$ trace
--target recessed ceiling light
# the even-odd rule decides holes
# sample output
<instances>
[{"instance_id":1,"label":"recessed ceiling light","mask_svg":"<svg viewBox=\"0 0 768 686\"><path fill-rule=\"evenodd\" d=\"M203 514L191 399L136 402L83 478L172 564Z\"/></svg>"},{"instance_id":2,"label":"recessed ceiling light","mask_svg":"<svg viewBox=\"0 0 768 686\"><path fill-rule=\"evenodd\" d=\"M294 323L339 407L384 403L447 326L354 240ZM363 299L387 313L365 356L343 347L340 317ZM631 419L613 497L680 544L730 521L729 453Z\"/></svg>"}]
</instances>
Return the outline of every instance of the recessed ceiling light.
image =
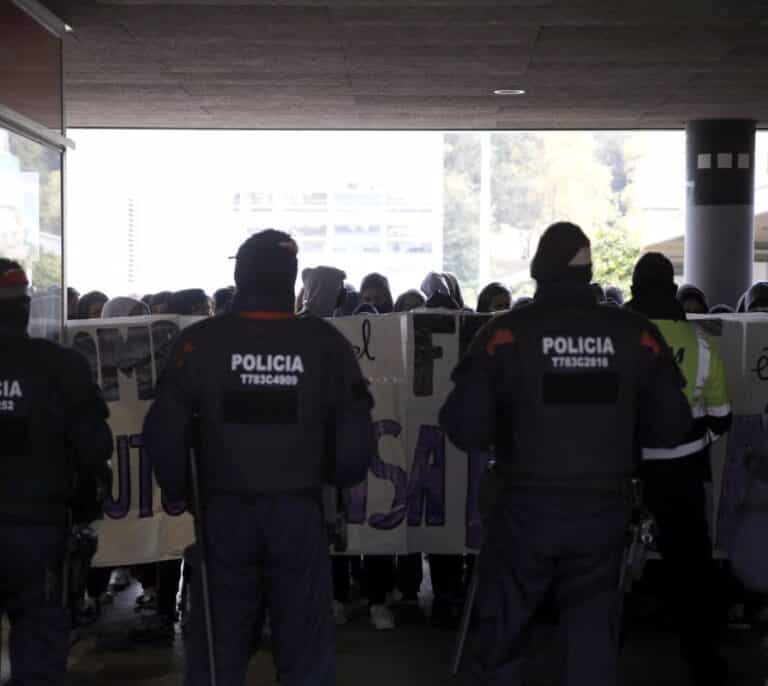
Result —
<instances>
[{"instance_id":1,"label":"recessed ceiling light","mask_svg":"<svg viewBox=\"0 0 768 686\"><path fill-rule=\"evenodd\" d=\"M520 96L526 94L526 91L523 89L498 89L493 91L494 95L503 96Z\"/></svg>"}]
</instances>

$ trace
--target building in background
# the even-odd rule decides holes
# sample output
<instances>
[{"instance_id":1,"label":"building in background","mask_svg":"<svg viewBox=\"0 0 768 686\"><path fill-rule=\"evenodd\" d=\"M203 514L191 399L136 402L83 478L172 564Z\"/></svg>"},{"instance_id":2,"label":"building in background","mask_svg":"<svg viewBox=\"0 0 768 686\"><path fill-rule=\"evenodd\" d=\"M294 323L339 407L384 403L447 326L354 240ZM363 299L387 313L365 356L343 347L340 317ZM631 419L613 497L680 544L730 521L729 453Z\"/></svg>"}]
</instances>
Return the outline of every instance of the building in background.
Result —
<instances>
[{"instance_id":1,"label":"building in background","mask_svg":"<svg viewBox=\"0 0 768 686\"><path fill-rule=\"evenodd\" d=\"M350 282L357 286L368 271L378 271L387 275L395 291L402 291L418 285L432 265L443 265L442 196L427 187L380 187L351 182L340 186L238 191L233 196L231 206L241 239L265 228L278 227L292 234L299 244L301 267L331 265L344 269ZM436 168L435 175L443 171Z\"/></svg>"},{"instance_id":2,"label":"building in background","mask_svg":"<svg viewBox=\"0 0 768 686\"><path fill-rule=\"evenodd\" d=\"M38 259L42 248L61 256L60 236L56 236L53 242L45 240L48 236L40 231L40 174L35 171L23 171L19 157L12 152L10 133L0 129L0 245L5 256L25 262Z\"/></svg>"}]
</instances>

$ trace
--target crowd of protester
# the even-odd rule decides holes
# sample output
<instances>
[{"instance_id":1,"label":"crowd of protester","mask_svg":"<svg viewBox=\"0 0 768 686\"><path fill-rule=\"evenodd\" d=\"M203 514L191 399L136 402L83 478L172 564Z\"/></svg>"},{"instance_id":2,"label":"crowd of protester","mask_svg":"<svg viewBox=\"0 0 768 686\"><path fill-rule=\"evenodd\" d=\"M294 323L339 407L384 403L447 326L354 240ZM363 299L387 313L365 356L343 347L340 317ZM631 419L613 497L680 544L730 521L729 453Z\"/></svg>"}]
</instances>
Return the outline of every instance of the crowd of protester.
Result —
<instances>
[{"instance_id":1,"label":"crowd of protester","mask_svg":"<svg viewBox=\"0 0 768 686\"><path fill-rule=\"evenodd\" d=\"M334 613L337 623L344 624L356 598L368 603L368 616L375 629L392 629L398 623L430 622L439 626L457 626L472 571L474 556L409 554L397 555L336 556L333 567ZM489 283L480 290L474 310L465 303L458 279L451 273L429 272L418 288L409 289L394 298L387 276L377 273L368 274L357 287L348 281L345 272L334 267L319 266L303 270L296 305L296 316L340 317L364 314L377 315L437 308L490 314L523 307L532 301L524 296L514 298L510 289L500 282ZM179 617L177 600L182 572L182 561L168 561L126 569L91 569L79 621L88 625L100 616L104 606L112 603L116 595L130 586L132 577L142 585L142 591L136 599L136 609L142 616L133 636L140 641L172 638L175 632L174 625ZM231 286L218 289L211 297L201 289L163 291L138 298L126 296L110 297L98 290L80 295L73 287L67 290L68 318L74 320L155 315L218 316L228 311L235 289ZM734 307L722 304L710 307L704 292L693 286L681 286L676 298L686 313L694 314L768 311L768 281L751 286ZM597 303L615 307L624 307L625 297L620 288L593 283L592 288ZM425 566L429 568L434 598L428 621L418 600Z\"/></svg>"}]
</instances>

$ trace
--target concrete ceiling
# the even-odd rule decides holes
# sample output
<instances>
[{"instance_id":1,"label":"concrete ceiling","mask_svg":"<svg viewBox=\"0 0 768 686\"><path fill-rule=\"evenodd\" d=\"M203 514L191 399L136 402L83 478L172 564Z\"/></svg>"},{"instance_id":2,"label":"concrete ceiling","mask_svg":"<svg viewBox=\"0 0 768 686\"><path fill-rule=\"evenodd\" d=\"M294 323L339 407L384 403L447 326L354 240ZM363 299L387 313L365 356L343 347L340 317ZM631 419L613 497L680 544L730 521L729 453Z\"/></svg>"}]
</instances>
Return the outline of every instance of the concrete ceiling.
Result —
<instances>
[{"instance_id":1,"label":"concrete ceiling","mask_svg":"<svg viewBox=\"0 0 768 686\"><path fill-rule=\"evenodd\" d=\"M676 128L697 117L750 117L768 126L768 2L764 0L509 0L505 1L385 0L235 0L172 2L157 0L48 0L45 4L74 28L65 47L66 101L69 127L488 129L555 128ZM524 97L494 97L493 89L521 87L529 91Z\"/></svg>"}]
</instances>

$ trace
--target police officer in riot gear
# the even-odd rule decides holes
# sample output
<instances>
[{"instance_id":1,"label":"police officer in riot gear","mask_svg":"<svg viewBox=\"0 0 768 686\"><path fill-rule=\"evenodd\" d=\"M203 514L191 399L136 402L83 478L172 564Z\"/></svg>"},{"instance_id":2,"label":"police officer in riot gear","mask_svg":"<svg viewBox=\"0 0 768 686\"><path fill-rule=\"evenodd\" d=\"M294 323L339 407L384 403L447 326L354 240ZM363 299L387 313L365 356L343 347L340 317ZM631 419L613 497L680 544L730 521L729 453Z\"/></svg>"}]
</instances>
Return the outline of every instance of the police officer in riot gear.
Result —
<instances>
[{"instance_id":1,"label":"police officer in riot gear","mask_svg":"<svg viewBox=\"0 0 768 686\"><path fill-rule=\"evenodd\" d=\"M161 487L172 499L185 496L187 485L187 449L192 426L197 423L199 468L204 511L194 514L206 523L213 626L218 683L225 686L244 685L247 666L266 606L271 620L277 670L284 686L329 686L335 683L335 653L330 560L320 494L325 482L345 488L364 480L375 447L371 417L372 401L351 346L333 326L316 317L294 317L294 287L297 271L297 244L285 233L268 230L253 235L238 249L235 273L236 293L229 313L184 328L175 344L144 427L145 443ZM201 590L193 575L191 623L186 654L186 683L191 686L209 684Z\"/></svg>"},{"instance_id":2,"label":"police officer in riot gear","mask_svg":"<svg viewBox=\"0 0 768 686\"><path fill-rule=\"evenodd\" d=\"M27 277L18 263L0 258L0 466L0 613L7 613L11 626L9 646L13 682L27 686L64 685L69 642L70 616L64 604L63 563L71 506L80 511L86 503L71 503L75 492L89 491L84 481L106 478L113 445L111 433L106 421L109 413L85 359L79 353L42 339L27 337L30 303Z\"/></svg>"},{"instance_id":3,"label":"police officer in riot gear","mask_svg":"<svg viewBox=\"0 0 768 686\"><path fill-rule=\"evenodd\" d=\"M455 386L441 412L440 422L453 442L465 451L494 449L502 486L486 522L485 541L479 559L476 623L471 642L472 675L475 684L519 684L526 629L545 596L555 599L565 651L565 683L571 686L610 686L617 683L619 572L630 512L628 483L635 471L637 445L673 445L683 438L691 425L691 416L672 357L654 325L638 315L597 304L590 288L592 271L589 240L576 225L561 222L546 229L530 268L538 287L534 303L496 318L484 327L453 375Z\"/></svg>"},{"instance_id":4,"label":"police officer in riot gear","mask_svg":"<svg viewBox=\"0 0 768 686\"><path fill-rule=\"evenodd\" d=\"M686 380L685 392L695 418L690 432L681 443L669 448L643 449L641 473L643 479L645 502L658 524L658 546L666 565L681 638L681 651L690 669L694 684L721 686L725 683L727 668L717 649L717 610L722 600L712 556L712 544L709 530L705 484L711 481L710 444L729 430L732 416L724 365L716 345L697 323L687 321L684 307L687 296L677 292L672 262L661 253L648 253L639 260L633 272L632 298L627 307L648 317L656 324L673 352L677 364ZM701 293L688 286L688 292Z\"/></svg>"}]
</instances>

